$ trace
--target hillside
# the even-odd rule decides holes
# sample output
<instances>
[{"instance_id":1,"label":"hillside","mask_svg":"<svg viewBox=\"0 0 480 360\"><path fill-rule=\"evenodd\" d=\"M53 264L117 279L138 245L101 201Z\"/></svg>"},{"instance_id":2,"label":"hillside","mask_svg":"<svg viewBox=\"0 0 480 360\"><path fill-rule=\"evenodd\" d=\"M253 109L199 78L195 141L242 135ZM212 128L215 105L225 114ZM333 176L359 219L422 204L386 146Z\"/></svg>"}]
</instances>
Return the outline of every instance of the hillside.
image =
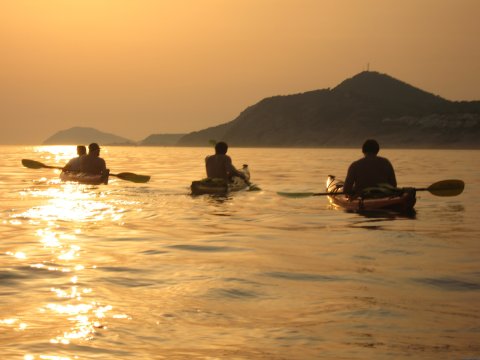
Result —
<instances>
[{"instance_id":1,"label":"hillside","mask_svg":"<svg viewBox=\"0 0 480 360\"><path fill-rule=\"evenodd\" d=\"M178 140L184 136L186 134L152 134L143 140L139 142L139 145L144 146L173 146L177 144Z\"/></svg>"},{"instance_id":2,"label":"hillside","mask_svg":"<svg viewBox=\"0 0 480 360\"><path fill-rule=\"evenodd\" d=\"M43 142L44 145L70 145L83 144L88 145L89 143L96 142L102 145L131 145L135 144L131 140L112 134L102 132L93 128L83 127L74 127L69 129L60 131L50 137Z\"/></svg>"},{"instance_id":3,"label":"hillside","mask_svg":"<svg viewBox=\"0 0 480 360\"><path fill-rule=\"evenodd\" d=\"M244 110L235 120L186 135L179 140L178 145L187 146L206 146L210 139L223 140L234 146L347 147L357 147L367 138L377 138L384 147L449 148L480 148L480 102L453 102L429 93L384 74L366 71L344 81L333 89L318 90L292 95L267 98Z\"/></svg>"}]
</instances>

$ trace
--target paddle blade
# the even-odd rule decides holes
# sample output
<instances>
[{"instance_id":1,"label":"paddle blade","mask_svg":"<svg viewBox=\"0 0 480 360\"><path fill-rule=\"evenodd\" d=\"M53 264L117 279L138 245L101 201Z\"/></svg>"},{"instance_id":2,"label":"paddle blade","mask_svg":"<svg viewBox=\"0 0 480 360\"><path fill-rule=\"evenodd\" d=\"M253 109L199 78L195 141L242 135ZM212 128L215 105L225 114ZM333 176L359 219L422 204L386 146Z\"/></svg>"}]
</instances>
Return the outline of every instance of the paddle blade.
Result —
<instances>
[{"instance_id":1,"label":"paddle blade","mask_svg":"<svg viewBox=\"0 0 480 360\"><path fill-rule=\"evenodd\" d=\"M295 198L303 198L307 197L314 196L314 193L310 192L299 193L281 192L277 192L278 195L286 197Z\"/></svg>"},{"instance_id":2,"label":"paddle blade","mask_svg":"<svg viewBox=\"0 0 480 360\"><path fill-rule=\"evenodd\" d=\"M438 196L445 196L443 197L452 196L456 196L462 193L464 189L465 185L462 180L451 179L453 180L445 180L437 182L431 185L426 189L432 194Z\"/></svg>"},{"instance_id":3,"label":"paddle blade","mask_svg":"<svg viewBox=\"0 0 480 360\"><path fill-rule=\"evenodd\" d=\"M114 174L110 174L111 176L115 176L123 180L129 181L137 183L145 183L149 181L150 180L150 176L144 175L140 175L128 172L122 172L124 173Z\"/></svg>"},{"instance_id":4,"label":"paddle blade","mask_svg":"<svg viewBox=\"0 0 480 360\"><path fill-rule=\"evenodd\" d=\"M36 169L45 168L46 166L42 163L37 161L26 159L21 159L23 166L28 167L26 168Z\"/></svg>"},{"instance_id":5,"label":"paddle blade","mask_svg":"<svg viewBox=\"0 0 480 360\"><path fill-rule=\"evenodd\" d=\"M261 191L261 188L259 187L255 184L250 184L249 187L248 191Z\"/></svg>"}]
</instances>

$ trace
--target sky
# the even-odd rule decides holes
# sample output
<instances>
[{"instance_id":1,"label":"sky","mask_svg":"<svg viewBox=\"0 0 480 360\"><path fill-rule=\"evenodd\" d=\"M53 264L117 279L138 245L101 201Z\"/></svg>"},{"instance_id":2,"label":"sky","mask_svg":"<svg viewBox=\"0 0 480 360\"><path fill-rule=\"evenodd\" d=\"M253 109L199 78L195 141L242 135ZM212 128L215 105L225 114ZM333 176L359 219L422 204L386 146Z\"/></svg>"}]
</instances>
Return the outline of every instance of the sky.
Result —
<instances>
[{"instance_id":1,"label":"sky","mask_svg":"<svg viewBox=\"0 0 480 360\"><path fill-rule=\"evenodd\" d=\"M366 69L383 73L450 100L480 100L480 49L478 38L480 31L480 0L129 0L0 0L0 144L39 144L55 132L75 126L92 127L137 141L157 133L187 133L230 121L246 108L267 97L291 94L332 87Z\"/></svg>"}]
</instances>

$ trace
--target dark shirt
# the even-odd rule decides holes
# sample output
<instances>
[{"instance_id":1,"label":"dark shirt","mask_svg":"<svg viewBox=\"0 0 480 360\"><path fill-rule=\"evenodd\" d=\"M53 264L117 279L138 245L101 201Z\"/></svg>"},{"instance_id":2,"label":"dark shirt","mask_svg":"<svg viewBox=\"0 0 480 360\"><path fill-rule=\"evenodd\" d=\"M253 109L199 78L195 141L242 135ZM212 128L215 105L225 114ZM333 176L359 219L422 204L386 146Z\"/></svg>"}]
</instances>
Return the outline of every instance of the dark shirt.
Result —
<instances>
[{"instance_id":1,"label":"dark shirt","mask_svg":"<svg viewBox=\"0 0 480 360\"><path fill-rule=\"evenodd\" d=\"M233 176L239 176L243 178L245 176L241 173L233 166L231 158L227 155L219 154L214 154L216 155L207 156L205 160L206 166L207 178L221 178L227 181Z\"/></svg>"},{"instance_id":2,"label":"dark shirt","mask_svg":"<svg viewBox=\"0 0 480 360\"><path fill-rule=\"evenodd\" d=\"M65 171L69 171L76 172L80 171L81 163L81 158L86 155L82 155L71 159L64 167L63 170Z\"/></svg>"},{"instance_id":3,"label":"dark shirt","mask_svg":"<svg viewBox=\"0 0 480 360\"><path fill-rule=\"evenodd\" d=\"M377 186L379 184L386 183L396 187L397 183L393 167L388 159L374 155L368 155L352 163L349 168L343 189L345 193L352 194L361 192L365 188Z\"/></svg>"},{"instance_id":4,"label":"dark shirt","mask_svg":"<svg viewBox=\"0 0 480 360\"><path fill-rule=\"evenodd\" d=\"M91 175L104 174L106 171L106 164L103 158L102 158L88 154L82 157L80 163L80 170L82 173L93 174Z\"/></svg>"}]
</instances>

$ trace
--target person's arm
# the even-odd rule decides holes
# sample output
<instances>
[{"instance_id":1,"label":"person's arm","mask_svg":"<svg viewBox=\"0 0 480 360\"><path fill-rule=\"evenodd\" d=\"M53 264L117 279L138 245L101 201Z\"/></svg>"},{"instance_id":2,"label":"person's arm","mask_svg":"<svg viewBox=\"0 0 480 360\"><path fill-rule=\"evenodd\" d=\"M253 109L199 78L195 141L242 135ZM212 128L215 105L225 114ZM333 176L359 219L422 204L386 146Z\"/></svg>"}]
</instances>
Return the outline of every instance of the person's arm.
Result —
<instances>
[{"instance_id":1,"label":"person's arm","mask_svg":"<svg viewBox=\"0 0 480 360\"><path fill-rule=\"evenodd\" d=\"M67 164L63 167L62 171L70 171L71 167L72 169L72 164L74 159L70 159Z\"/></svg>"},{"instance_id":2,"label":"person's arm","mask_svg":"<svg viewBox=\"0 0 480 360\"><path fill-rule=\"evenodd\" d=\"M226 165L227 173L231 176L237 176L241 178L246 181L248 181L245 174L244 173L237 170L234 166L230 157L228 155L226 158Z\"/></svg>"},{"instance_id":3,"label":"person's arm","mask_svg":"<svg viewBox=\"0 0 480 360\"><path fill-rule=\"evenodd\" d=\"M343 191L347 194L349 195L353 195L354 193L353 189L354 187L355 177L354 172L355 172L353 164L351 164L348 169L346 179L345 177L345 182L343 187Z\"/></svg>"},{"instance_id":4,"label":"person's arm","mask_svg":"<svg viewBox=\"0 0 480 360\"><path fill-rule=\"evenodd\" d=\"M388 181L392 186L397 187L397 182L394 169L391 163L387 159L388 165L387 167L388 171Z\"/></svg>"},{"instance_id":5,"label":"person's arm","mask_svg":"<svg viewBox=\"0 0 480 360\"><path fill-rule=\"evenodd\" d=\"M105 174L107 171L106 163L104 159L102 158L100 158L101 162L102 171L100 172L103 174Z\"/></svg>"}]
</instances>

